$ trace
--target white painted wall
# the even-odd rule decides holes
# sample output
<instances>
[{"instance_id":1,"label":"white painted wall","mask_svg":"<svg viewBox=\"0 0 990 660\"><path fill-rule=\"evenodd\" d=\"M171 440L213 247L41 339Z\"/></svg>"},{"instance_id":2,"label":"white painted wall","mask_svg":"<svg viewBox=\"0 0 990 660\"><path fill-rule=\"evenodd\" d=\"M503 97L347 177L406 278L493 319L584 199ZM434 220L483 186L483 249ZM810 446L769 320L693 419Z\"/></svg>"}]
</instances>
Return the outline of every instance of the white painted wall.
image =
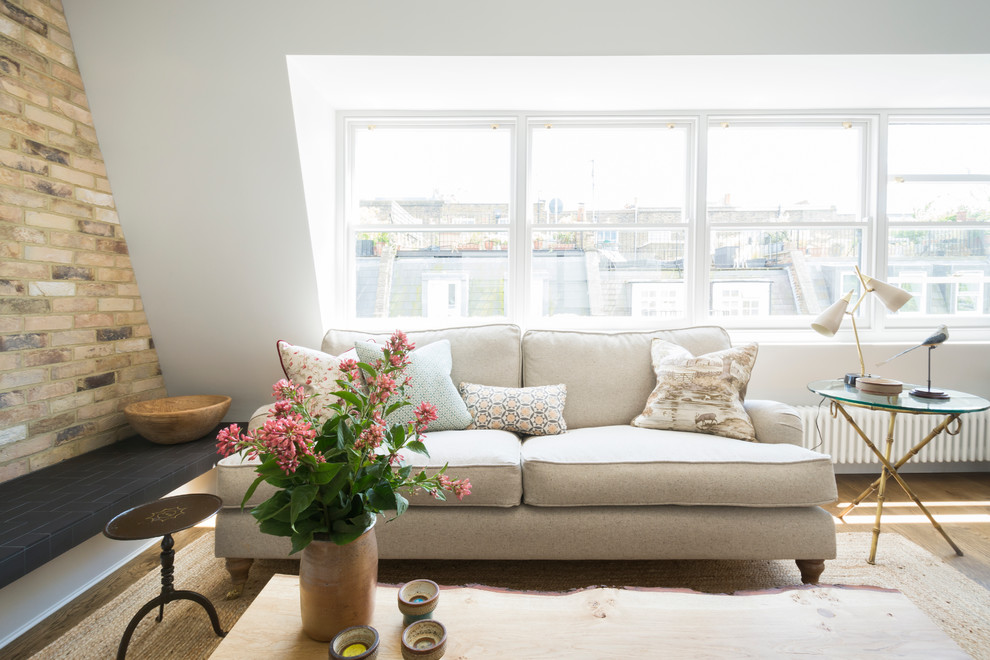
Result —
<instances>
[{"instance_id":1,"label":"white painted wall","mask_svg":"<svg viewBox=\"0 0 990 660\"><path fill-rule=\"evenodd\" d=\"M672 2L651 0L509 0L492 5L454 0L391 1L296 0L284 4L251 0L63 0L125 235L170 394L227 393L235 399L228 418L245 420L256 405L268 401L270 384L280 375L273 345L278 338L316 347L330 318L321 315L316 272L332 272L333 265L311 241L310 224L322 231L332 197L313 197L321 182L304 181L299 159L333 165L323 148L330 135L299 153L295 122L311 115L291 103L287 55L625 55L698 56L693 76L680 69L649 81L659 88L670 82L675 107L684 107L684 94L712 89L702 63L715 55L987 54L985 27L990 21L990 4L980 0L896 0L809 2L786 0L700 0ZM803 346L764 344L751 393L799 403L805 402L804 384L817 377L840 374L855 365L855 349L826 341ZM955 387L990 395L990 347L985 344L940 348L943 367ZM935 64L925 80L909 79L921 106L965 89L972 104L990 107L990 94L983 94L989 75L943 87L939 80L948 70ZM836 99L854 107L855 92L876 92L878 82L856 80L855 58L847 66L848 78L832 69L828 78ZM787 80L768 76L766 92L801 83L820 94L814 58ZM425 73L416 82L435 87L446 83ZM708 71L715 76L726 60L710 59ZM918 380L905 360L903 378ZM378 80L354 82L374 89ZM721 105L739 108L731 97Z\"/></svg>"}]
</instances>

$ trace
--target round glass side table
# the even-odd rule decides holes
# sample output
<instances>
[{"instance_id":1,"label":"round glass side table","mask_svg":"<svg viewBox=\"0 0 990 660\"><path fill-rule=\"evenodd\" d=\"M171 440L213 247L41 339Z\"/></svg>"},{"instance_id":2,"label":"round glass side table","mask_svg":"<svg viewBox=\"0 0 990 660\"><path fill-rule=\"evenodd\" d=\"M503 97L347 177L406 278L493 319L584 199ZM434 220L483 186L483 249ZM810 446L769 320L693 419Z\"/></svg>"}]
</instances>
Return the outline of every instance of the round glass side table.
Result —
<instances>
[{"instance_id":1,"label":"round glass side table","mask_svg":"<svg viewBox=\"0 0 990 660\"><path fill-rule=\"evenodd\" d=\"M913 395L909 390L913 385L904 385L904 390L896 395L883 395L866 393L837 379L816 381L808 384L808 389L830 400L831 415L841 414L882 464L880 476L845 509L836 516L841 519L873 492L877 490L877 506L870 553L868 563L873 564L875 560L888 475L896 481L958 555L962 556L963 552L952 540L897 471L930 442L944 432L953 435L959 433L962 414L990 409L990 401L978 396L959 391L945 390L945 398L929 398ZM896 462L891 463L891 450L894 438L894 422L898 413L918 415L944 415L943 419L931 431ZM884 452L867 436L844 407L849 406L886 411L890 416Z\"/></svg>"}]
</instances>

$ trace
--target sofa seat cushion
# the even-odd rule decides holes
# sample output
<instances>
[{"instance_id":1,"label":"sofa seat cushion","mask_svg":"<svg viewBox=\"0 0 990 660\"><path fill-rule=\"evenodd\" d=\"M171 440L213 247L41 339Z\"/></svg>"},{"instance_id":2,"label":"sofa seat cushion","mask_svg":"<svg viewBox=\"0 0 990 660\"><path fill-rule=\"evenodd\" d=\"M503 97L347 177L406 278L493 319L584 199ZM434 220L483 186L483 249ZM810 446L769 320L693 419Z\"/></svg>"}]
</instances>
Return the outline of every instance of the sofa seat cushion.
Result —
<instances>
[{"instance_id":1,"label":"sofa seat cushion","mask_svg":"<svg viewBox=\"0 0 990 660\"><path fill-rule=\"evenodd\" d=\"M427 434L424 443L430 453L430 457L408 451L404 452L407 462L414 466L414 473L425 467L428 473L432 473L449 463L447 474L453 479L470 478L473 492L461 501L451 496L445 501L438 501L425 492L406 494L412 506L484 506L507 507L520 505L522 495L522 481L520 465L520 439L512 433L494 430L435 431ZM238 508L247 490L256 477L256 467L260 461L244 460L239 453L218 461L218 492L225 508ZM247 506L256 506L274 494L274 487L266 483L261 483L249 501Z\"/></svg>"},{"instance_id":2,"label":"sofa seat cushion","mask_svg":"<svg viewBox=\"0 0 990 660\"><path fill-rule=\"evenodd\" d=\"M707 434L638 428L630 426L607 426L572 430L560 435L525 438L522 450L524 503L538 506L689 505L763 507L788 507L821 505L833 502L838 497L830 457L795 445L751 443Z\"/></svg>"}]
</instances>

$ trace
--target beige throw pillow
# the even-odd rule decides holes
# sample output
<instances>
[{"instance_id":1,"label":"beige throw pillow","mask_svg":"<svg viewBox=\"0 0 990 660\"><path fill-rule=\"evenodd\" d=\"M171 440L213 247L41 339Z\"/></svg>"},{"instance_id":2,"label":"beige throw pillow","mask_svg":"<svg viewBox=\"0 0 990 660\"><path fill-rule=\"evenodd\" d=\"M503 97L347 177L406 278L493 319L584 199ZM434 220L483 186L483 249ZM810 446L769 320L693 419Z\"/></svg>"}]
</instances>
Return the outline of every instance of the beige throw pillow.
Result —
<instances>
[{"instance_id":1,"label":"beige throw pillow","mask_svg":"<svg viewBox=\"0 0 990 660\"><path fill-rule=\"evenodd\" d=\"M643 412L632 421L633 426L657 429L698 432L755 442L754 427L743 406L741 393L748 384L758 351L758 344L752 343L695 357L682 346L660 339L652 339L651 356L658 383L649 397Z\"/></svg>"},{"instance_id":2,"label":"beige throw pillow","mask_svg":"<svg viewBox=\"0 0 990 660\"><path fill-rule=\"evenodd\" d=\"M540 435L554 435L564 433L567 429L563 414L566 398L566 386L562 384L535 387L515 388L488 386L462 382L458 389L474 421L468 428L504 430L533 436Z\"/></svg>"}]
</instances>

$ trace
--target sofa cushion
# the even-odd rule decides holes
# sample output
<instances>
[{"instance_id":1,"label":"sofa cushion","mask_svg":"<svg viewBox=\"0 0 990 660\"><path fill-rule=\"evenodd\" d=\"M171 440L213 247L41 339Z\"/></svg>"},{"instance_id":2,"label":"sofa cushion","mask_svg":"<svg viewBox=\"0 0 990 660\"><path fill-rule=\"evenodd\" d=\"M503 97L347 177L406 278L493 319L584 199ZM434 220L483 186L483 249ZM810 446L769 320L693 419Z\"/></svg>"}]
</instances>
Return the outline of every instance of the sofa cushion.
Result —
<instances>
[{"instance_id":1,"label":"sofa cushion","mask_svg":"<svg viewBox=\"0 0 990 660\"><path fill-rule=\"evenodd\" d=\"M530 435L551 435L567 431L562 413L566 399L566 388L563 384L524 388L504 388L461 382L458 388L473 420L469 428L505 430Z\"/></svg>"},{"instance_id":2,"label":"sofa cushion","mask_svg":"<svg viewBox=\"0 0 990 660\"><path fill-rule=\"evenodd\" d=\"M406 494L412 506L483 506L506 507L519 505L522 497L522 481L520 465L520 440L516 435L503 431L486 430L432 432L426 435L424 442L431 457L407 451L403 453L407 463L414 466L414 472L423 467L431 474L448 464L447 474L453 479L470 478L473 492L462 501L450 496L445 502L436 500L426 493ZM244 459L239 453L219 460L217 472L218 492L225 508L238 508L247 490L256 477L256 467L261 461ZM249 501L247 506L256 506L274 494L274 487L262 482Z\"/></svg>"},{"instance_id":3,"label":"sofa cushion","mask_svg":"<svg viewBox=\"0 0 990 660\"><path fill-rule=\"evenodd\" d=\"M717 435L751 442L756 440L754 427L743 405L740 392L749 381L758 351L758 345L753 343L695 356L682 346L660 339L652 339L651 356L657 379L656 386L646 402L643 412L633 420L632 425L646 428L685 431Z\"/></svg>"},{"instance_id":4,"label":"sofa cushion","mask_svg":"<svg viewBox=\"0 0 990 660\"><path fill-rule=\"evenodd\" d=\"M413 452L403 452L406 463L412 465L415 472L424 467L429 475L448 464L447 474L451 479L469 478L472 485L471 494L462 500L448 496L447 501L439 501L426 493L406 494L411 505L472 507L483 506L509 507L518 505L522 502L521 442L518 436L508 431L473 429L472 430L432 432L426 434L424 443L430 453L429 457Z\"/></svg>"},{"instance_id":5,"label":"sofa cushion","mask_svg":"<svg viewBox=\"0 0 990 660\"><path fill-rule=\"evenodd\" d=\"M402 424L415 422L415 410L423 401L435 405L438 417L427 425L426 431L463 430L471 423L471 416L450 377L451 358L449 341L443 340L421 346L407 354L409 362L404 374L408 381L406 392L410 405L400 408L387 416L386 421L390 424ZM383 346L375 343L359 341L355 345L360 361L371 365L384 358Z\"/></svg>"},{"instance_id":6,"label":"sofa cushion","mask_svg":"<svg viewBox=\"0 0 990 660\"><path fill-rule=\"evenodd\" d=\"M836 500L836 487L830 457L795 445L750 443L712 435L674 431L664 431L623 425L572 430L562 435L526 438L522 450L524 502L536 506L684 505L717 505L755 507L790 507L823 505Z\"/></svg>"},{"instance_id":7,"label":"sofa cushion","mask_svg":"<svg viewBox=\"0 0 990 660\"><path fill-rule=\"evenodd\" d=\"M418 347L442 340L449 340L452 360L451 378L454 383L471 382L504 387L519 387L521 383L521 363L520 330L518 326L510 324L490 324L477 326L406 332L408 339ZM353 347L356 341L365 341L373 339L380 343L388 339L391 333L372 333L361 331L330 329L323 338L322 351L337 355Z\"/></svg>"},{"instance_id":8,"label":"sofa cushion","mask_svg":"<svg viewBox=\"0 0 990 660\"><path fill-rule=\"evenodd\" d=\"M630 423L643 410L643 406L656 384L656 377L650 361L650 346L653 338L660 338L683 346L695 356L731 347L729 336L723 328L711 326L680 329L633 332L597 332L530 330L522 338L523 386L535 386L565 383L568 392L564 415L568 429ZM490 381L464 378L469 382L494 383Z\"/></svg>"}]
</instances>

